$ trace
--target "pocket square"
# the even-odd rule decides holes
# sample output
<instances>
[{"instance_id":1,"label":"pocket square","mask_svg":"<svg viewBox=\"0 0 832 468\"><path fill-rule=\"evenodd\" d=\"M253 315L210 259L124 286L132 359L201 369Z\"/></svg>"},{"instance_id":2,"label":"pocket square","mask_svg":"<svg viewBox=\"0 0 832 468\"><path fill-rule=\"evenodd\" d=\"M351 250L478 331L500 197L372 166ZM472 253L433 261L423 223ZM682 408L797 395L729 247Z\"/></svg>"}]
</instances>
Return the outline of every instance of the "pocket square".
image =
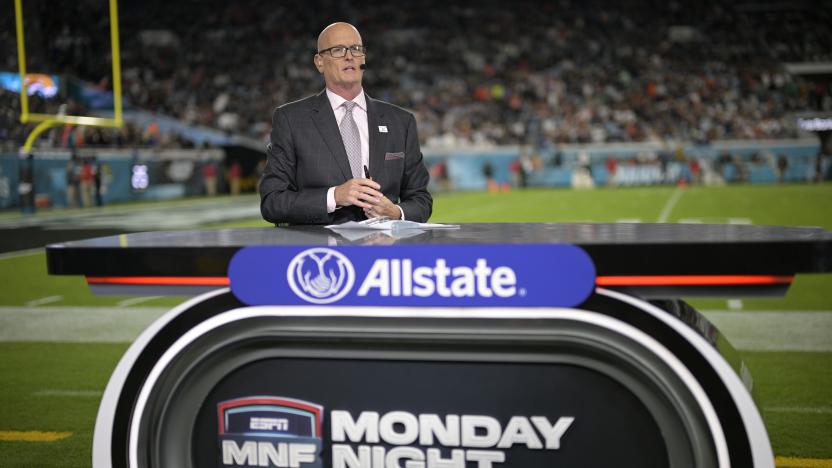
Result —
<instances>
[{"instance_id":1,"label":"pocket square","mask_svg":"<svg viewBox=\"0 0 832 468\"><path fill-rule=\"evenodd\" d=\"M386 153L385 154L385 161L392 160L396 160L403 159L405 153L403 152L389 153L390 152Z\"/></svg>"}]
</instances>

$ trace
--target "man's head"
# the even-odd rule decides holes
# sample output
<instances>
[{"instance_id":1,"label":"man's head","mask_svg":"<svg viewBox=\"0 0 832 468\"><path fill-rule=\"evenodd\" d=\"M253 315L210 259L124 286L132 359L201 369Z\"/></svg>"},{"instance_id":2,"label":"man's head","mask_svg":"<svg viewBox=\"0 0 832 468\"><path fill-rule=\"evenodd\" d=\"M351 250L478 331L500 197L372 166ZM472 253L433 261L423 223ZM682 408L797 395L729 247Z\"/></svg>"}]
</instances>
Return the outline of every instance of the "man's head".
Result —
<instances>
[{"instance_id":1,"label":"man's head","mask_svg":"<svg viewBox=\"0 0 832 468\"><path fill-rule=\"evenodd\" d=\"M314 63L319 72L323 74L327 87L340 95L339 91L351 94L360 90L363 73L359 66L365 62L365 58L361 52L355 52L362 56L355 56L349 46L363 46L361 36L355 27L347 23L339 22L328 26L320 33L317 43L318 52L314 57ZM343 45L347 50L339 49L331 49ZM345 52L345 56L337 57L341 52ZM332 57L334 50L336 57Z\"/></svg>"}]
</instances>

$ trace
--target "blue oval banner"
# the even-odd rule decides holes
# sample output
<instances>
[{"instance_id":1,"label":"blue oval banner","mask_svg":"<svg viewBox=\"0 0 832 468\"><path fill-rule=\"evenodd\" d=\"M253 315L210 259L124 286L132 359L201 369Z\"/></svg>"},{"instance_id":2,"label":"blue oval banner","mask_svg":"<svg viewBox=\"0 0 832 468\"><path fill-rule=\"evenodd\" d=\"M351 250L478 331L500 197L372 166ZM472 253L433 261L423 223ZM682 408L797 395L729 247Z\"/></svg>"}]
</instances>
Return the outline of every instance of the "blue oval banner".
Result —
<instances>
[{"instance_id":1,"label":"blue oval banner","mask_svg":"<svg viewBox=\"0 0 832 468\"><path fill-rule=\"evenodd\" d=\"M595 268L589 255L579 247L563 244L505 245L407 245L385 246L261 246L245 247L236 253L229 265L229 276L232 291L238 299L249 305L327 305L511 307L526 306L574 307L585 301L595 287Z\"/></svg>"}]
</instances>

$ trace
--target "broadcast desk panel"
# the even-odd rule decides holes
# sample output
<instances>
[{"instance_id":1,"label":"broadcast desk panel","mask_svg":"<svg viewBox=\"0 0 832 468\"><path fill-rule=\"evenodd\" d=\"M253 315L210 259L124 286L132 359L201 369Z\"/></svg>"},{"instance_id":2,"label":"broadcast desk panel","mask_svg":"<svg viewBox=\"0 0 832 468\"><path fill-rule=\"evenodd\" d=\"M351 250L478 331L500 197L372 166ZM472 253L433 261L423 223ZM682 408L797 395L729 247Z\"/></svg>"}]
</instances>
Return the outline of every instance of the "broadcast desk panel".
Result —
<instances>
[{"instance_id":1,"label":"broadcast desk panel","mask_svg":"<svg viewBox=\"0 0 832 468\"><path fill-rule=\"evenodd\" d=\"M94 467L232 467L236 466L409 468L448 467L774 467L766 429L752 398L753 378L726 338L680 296L736 297L785 294L796 274L832 272L832 234L821 229L726 225L573 224L505 224L465 224L455 230L408 230L338 234L321 227L304 227L139 233L52 245L46 249L50 274L84 275L94 291L105 294L200 294L155 321L129 348L111 377L98 412L93 447Z\"/></svg>"}]
</instances>

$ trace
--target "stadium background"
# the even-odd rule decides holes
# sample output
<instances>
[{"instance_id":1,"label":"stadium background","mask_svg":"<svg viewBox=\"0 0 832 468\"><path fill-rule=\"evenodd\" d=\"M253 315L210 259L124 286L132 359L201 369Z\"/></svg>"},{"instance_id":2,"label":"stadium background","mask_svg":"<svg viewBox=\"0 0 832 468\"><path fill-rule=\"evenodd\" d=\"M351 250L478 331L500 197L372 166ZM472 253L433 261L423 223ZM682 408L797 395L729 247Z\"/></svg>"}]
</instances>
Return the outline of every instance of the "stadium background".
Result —
<instances>
[{"instance_id":1,"label":"stadium background","mask_svg":"<svg viewBox=\"0 0 832 468\"><path fill-rule=\"evenodd\" d=\"M414 111L436 198L434 222L659 222L815 225L832 230L829 134L801 131L797 119L832 116L832 5L829 1L759 2L507 2L373 1L364 2L170 1L119 2L125 127L117 129L59 125L40 136L30 156L19 151L34 125L21 123L13 2L0 4L0 278L0 454L3 466L87 466L97 401L118 356L146 323L183 298L96 297L89 294L81 278L47 277L42 246L49 242L135 231L263 226L254 192L274 106L318 92L324 86L311 64L317 33L335 19L356 23L369 50L366 92ZM756 379L756 393L780 466L832 466L832 304L830 275L799 277L786 299L695 301L742 352ZM112 116L113 102L107 1L56 2L23 0L27 70L45 75L29 99L32 110L49 114ZM20 189L31 181L35 187L28 199Z\"/></svg>"}]
</instances>

